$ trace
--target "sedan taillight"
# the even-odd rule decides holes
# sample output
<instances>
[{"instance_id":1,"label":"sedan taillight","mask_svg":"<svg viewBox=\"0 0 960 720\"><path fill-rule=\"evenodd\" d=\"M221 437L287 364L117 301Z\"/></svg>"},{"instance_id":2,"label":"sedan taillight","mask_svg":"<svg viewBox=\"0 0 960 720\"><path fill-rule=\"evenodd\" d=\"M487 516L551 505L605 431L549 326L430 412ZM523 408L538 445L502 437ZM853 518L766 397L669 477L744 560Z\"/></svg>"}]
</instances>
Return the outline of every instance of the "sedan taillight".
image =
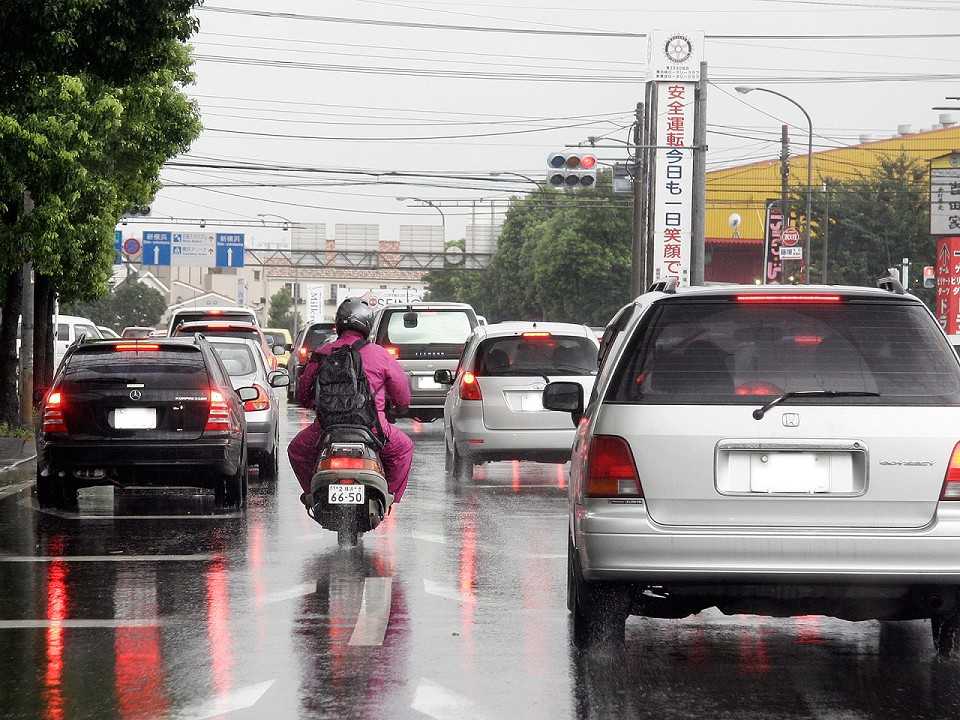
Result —
<instances>
[{"instance_id":1,"label":"sedan taillight","mask_svg":"<svg viewBox=\"0 0 960 720\"><path fill-rule=\"evenodd\" d=\"M250 412L268 410L270 407L270 401L269 396L266 390L258 384L253 384L253 386L258 392L257 398L244 402L244 412Z\"/></svg>"},{"instance_id":2,"label":"sedan taillight","mask_svg":"<svg viewBox=\"0 0 960 720\"><path fill-rule=\"evenodd\" d=\"M624 438L608 435L597 435L592 438L588 455L585 488L585 494L589 497L643 497L643 492L630 447Z\"/></svg>"}]
</instances>

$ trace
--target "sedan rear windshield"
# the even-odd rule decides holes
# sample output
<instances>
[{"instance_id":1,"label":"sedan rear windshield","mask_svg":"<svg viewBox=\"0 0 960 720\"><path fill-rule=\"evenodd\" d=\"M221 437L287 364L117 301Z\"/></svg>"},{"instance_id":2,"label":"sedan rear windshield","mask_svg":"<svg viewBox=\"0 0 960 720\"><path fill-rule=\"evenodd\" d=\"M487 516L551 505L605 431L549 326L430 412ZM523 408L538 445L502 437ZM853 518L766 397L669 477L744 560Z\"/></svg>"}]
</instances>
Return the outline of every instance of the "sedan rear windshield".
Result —
<instances>
[{"instance_id":1,"label":"sedan rear windshield","mask_svg":"<svg viewBox=\"0 0 960 720\"><path fill-rule=\"evenodd\" d=\"M207 311L181 313L177 315L175 328L187 322L214 321L235 321L255 323L255 319L251 312L225 311L214 313Z\"/></svg>"},{"instance_id":2,"label":"sedan rear windshield","mask_svg":"<svg viewBox=\"0 0 960 720\"><path fill-rule=\"evenodd\" d=\"M479 344L474 364L474 374L481 377L564 375L581 376L597 374L597 345L583 337L555 335L533 337L515 336L488 338Z\"/></svg>"},{"instance_id":3,"label":"sedan rear windshield","mask_svg":"<svg viewBox=\"0 0 960 720\"><path fill-rule=\"evenodd\" d=\"M463 344L472 331L471 318L465 310L424 310L412 312L405 310L393 310L388 312L385 332L379 341L388 343L392 345Z\"/></svg>"},{"instance_id":4,"label":"sedan rear windshield","mask_svg":"<svg viewBox=\"0 0 960 720\"><path fill-rule=\"evenodd\" d=\"M249 328L223 327L207 327L197 330L207 337L228 337L253 340L259 343L261 338L260 334L257 330ZM184 336L186 333L181 328L175 331L175 336Z\"/></svg>"},{"instance_id":5,"label":"sedan rear windshield","mask_svg":"<svg viewBox=\"0 0 960 720\"><path fill-rule=\"evenodd\" d=\"M155 351L117 351L110 345L102 348L92 348L74 353L70 358L64 370L64 382L70 384L78 383L91 384L133 384L142 383L146 385L189 389L206 390L210 383L201 353L191 346L180 349L162 349Z\"/></svg>"},{"instance_id":6,"label":"sedan rear windshield","mask_svg":"<svg viewBox=\"0 0 960 720\"><path fill-rule=\"evenodd\" d=\"M331 324L315 325L309 328L303 340L303 345L309 353L325 342L331 337L336 334L335 325Z\"/></svg>"},{"instance_id":7,"label":"sedan rear windshield","mask_svg":"<svg viewBox=\"0 0 960 720\"><path fill-rule=\"evenodd\" d=\"M287 342L286 338L280 333L267 332L265 330L264 335L268 343L271 347L278 346L276 345L286 346Z\"/></svg>"},{"instance_id":8,"label":"sedan rear windshield","mask_svg":"<svg viewBox=\"0 0 960 720\"><path fill-rule=\"evenodd\" d=\"M826 391L878 394L874 397L810 398L790 401L820 404L929 405L960 405L960 366L936 324L921 305L910 304L851 302L816 304L666 303L655 309L649 320L639 325L618 366L606 400L615 402L657 404L755 404L787 392Z\"/></svg>"},{"instance_id":9,"label":"sedan rear windshield","mask_svg":"<svg viewBox=\"0 0 960 720\"><path fill-rule=\"evenodd\" d=\"M254 374L257 370L256 358L250 348L246 344L222 343L212 343L212 346L217 353L228 374L232 376L240 376Z\"/></svg>"}]
</instances>

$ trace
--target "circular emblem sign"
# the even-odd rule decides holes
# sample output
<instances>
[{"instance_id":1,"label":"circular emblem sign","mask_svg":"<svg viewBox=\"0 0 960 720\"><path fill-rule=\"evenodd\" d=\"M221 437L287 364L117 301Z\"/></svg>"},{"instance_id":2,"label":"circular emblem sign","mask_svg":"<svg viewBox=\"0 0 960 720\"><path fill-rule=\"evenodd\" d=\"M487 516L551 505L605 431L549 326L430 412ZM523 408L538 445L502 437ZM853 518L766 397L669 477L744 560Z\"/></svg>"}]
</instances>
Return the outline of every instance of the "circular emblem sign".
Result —
<instances>
[{"instance_id":1,"label":"circular emblem sign","mask_svg":"<svg viewBox=\"0 0 960 720\"><path fill-rule=\"evenodd\" d=\"M798 245L800 238L800 233L795 227L789 227L784 229L781 235L781 241L783 245L791 247Z\"/></svg>"},{"instance_id":2,"label":"circular emblem sign","mask_svg":"<svg viewBox=\"0 0 960 720\"><path fill-rule=\"evenodd\" d=\"M123 241L123 252L126 254L131 256L136 255L141 251L141 243L136 237L130 237Z\"/></svg>"},{"instance_id":3,"label":"circular emblem sign","mask_svg":"<svg viewBox=\"0 0 960 720\"><path fill-rule=\"evenodd\" d=\"M692 45L689 39L683 35L675 35L670 37L665 46L664 51L667 59L674 63L682 63L688 60L692 53Z\"/></svg>"}]
</instances>

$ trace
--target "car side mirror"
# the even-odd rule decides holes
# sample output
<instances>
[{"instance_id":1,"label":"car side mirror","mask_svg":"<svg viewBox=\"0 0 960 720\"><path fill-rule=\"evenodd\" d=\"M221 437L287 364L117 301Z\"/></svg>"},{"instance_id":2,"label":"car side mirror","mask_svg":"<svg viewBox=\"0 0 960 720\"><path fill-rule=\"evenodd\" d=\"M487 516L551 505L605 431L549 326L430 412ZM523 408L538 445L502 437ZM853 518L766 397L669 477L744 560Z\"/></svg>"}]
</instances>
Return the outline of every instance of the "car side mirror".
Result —
<instances>
[{"instance_id":1,"label":"car side mirror","mask_svg":"<svg viewBox=\"0 0 960 720\"><path fill-rule=\"evenodd\" d=\"M259 390L254 387L244 387L236 390L238 397L244 402L256 400L259 396Z\"/></svg>"},{"instance_id":2,"label":"car side mirror","mask_svg":"<svg viewBox=\"0 0 960 720\"><path fill-rule=\"evenodd\" d=\"M283 346L286 352L292 352L293 348L293 344L292 343L288 343Z\"/></svg>"},{"instance_id":3,"label":"car side mirror","mask_svg":"<svg viewBox=\"0 0 960 720\"><path fill-rule=\"evenodd\" d=\"M543 391L542 403L544 408L548 410L570 413L574 426L578 425L584 413L584 401L583 388L579 383L558 381L549 383Z\"/></svg>"},{"instance_id":4,"label":"car side mirror","mask_svg":"<svg viewBox=\"0 0 960 720\"><path fill-rule=\"evenodd\" d=\"M274 388L288 387L290 380L289 375L285 372L278 371L270 372L267 377L269 385Z\"/></svg>"},{"instance_id":5,"label":"car side mirror","mask_svg":"<svg viewBox=\"0 0 960 720\"><path fill-rule=\"evenodd\" d=\"M403 314L403 323L404 327L409 329L418 327L419 322L419 318L417 312L408 312Z\"/></svg>"},{"instance_id":6,"label":"car side mirror","mask_svg":"<svg viewBox=\"0 0 960 720\"><path fill-rule=\"evenodd\" d=\"M285 346L279 344L273 346L272 351L275 356L282 356L286 351Z\"/></svg>"},{"instance_id":7,"label":"car side mirror","mask_svg":"<svg viewBox=\"0 0 960 720\"><path fill-rule=\"evenodd\" d=\"M434 382L444 385L452 385L454 381L454 376L451 370L447 369L437 369L434 374Z\"/></svg>"}]
</instances>

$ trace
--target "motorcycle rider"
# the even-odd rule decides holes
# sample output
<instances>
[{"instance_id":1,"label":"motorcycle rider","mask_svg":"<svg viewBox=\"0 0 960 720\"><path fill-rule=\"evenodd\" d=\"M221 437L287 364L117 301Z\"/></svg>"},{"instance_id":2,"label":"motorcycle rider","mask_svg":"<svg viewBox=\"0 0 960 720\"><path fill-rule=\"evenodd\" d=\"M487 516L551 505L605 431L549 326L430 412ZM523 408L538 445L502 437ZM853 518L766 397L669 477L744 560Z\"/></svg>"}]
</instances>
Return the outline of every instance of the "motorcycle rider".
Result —
<instances>
[{"instance_id":1,"label":"motorcycle rider","mask_svg":"<svg viewBox=\"0 0 960 720\"><path fill-rule=\"evenodd\" d=\"M394 503L399 503L406 488L413 457L413 442L407 435L388 422L385 412L388 401L402 414L409 405L411 397L407 377L400 365L383 347L374 343L368 343L359 349L364 372L373 395L385 443L380 453L390 493L394 496ZM299 403L304 407L314 408L314 386L322 356L330 354L334 349L368 339L373 326L374 314L372 308L359 298L347 298L338 308L335 320L338 339L319 346L313 353L300 376L296 392ZM310 491L311 482L321 450L319 446L323 431L318 419L298 433L288 446L288 458L303 491L302 502Z\"/></svg>"}]
</instances>

